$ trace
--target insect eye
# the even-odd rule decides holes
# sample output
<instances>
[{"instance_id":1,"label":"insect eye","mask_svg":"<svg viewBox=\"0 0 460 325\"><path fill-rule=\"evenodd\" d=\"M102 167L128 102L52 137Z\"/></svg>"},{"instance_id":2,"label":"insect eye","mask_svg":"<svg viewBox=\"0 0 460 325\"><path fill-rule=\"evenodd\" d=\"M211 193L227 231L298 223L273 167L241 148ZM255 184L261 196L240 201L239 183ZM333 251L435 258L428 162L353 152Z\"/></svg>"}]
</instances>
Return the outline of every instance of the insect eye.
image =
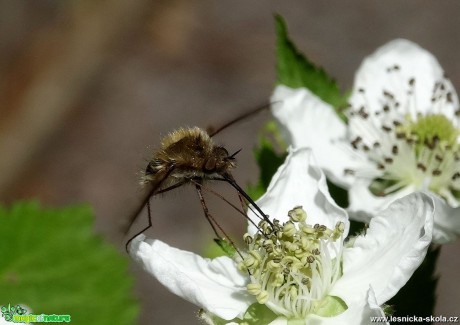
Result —
<instances>
[{"instance_id":1,"label":"insect eye","mask_svg":"<svg viewBox=\"0 0 460 325\"><path fill-rule=\"evenodd\" d=\"M221 147L217 147L216 150L216 155L222 157L228 157L229 155L228 151L225 148Z\"/></svg>"},{"instance_id":2,"label":"insect eye","mask_svg":"<svg viewBox=\"0 0 460 325\"><path fill-rule=\"evenodd\" d=\"M153 167L152 163L149 163L146 168L145 173L145 175L151 175L155 173L155 171Z\"/></svg>"},{"instance_id":3,"label":"insect eye","mask_svg":"<svg viewBox=\"0 0 460 325\"><path fill-rule=\"evenodd\" d=\"M216 157L211 157L211 158L207 160L205 165L204 167L206 171L214 171L216 168L217 162L215 158Z\"/></svg>"}]
</instances>

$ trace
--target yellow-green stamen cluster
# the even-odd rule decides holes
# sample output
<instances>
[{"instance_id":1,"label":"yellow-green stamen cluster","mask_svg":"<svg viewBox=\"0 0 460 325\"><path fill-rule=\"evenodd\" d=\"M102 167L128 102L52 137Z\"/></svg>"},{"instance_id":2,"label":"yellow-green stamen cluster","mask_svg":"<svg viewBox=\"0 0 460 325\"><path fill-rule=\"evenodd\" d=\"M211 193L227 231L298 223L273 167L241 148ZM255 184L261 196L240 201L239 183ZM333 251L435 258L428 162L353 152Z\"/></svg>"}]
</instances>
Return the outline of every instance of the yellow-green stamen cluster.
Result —
<instances>
[{"instance_id":1,"label":"yellow-green stamen cluster","mask_svg":"<svg viewBox=\"0 0 460 325\"><path fill-rule=\"evenodd\" d=\"M411 148L416 161L416 165L417 171L413 172L412 180L420 189L422 185L426 185L421 182L414 182L414 180L419 179L427 180L428 189L441 195L448 199L451 193L458 185L458 178L460 178L460 145L457 139L460 134L460 130L454 127L451 121L441 114L430 114L423 116L419 116L415 121L409 120L396 129L397 137L404 140Z\"/></svg>"},{"instance_id":2,"label":"yellow-green stamen cluster","mask_svg":"<svg viewBox=\"0 0 460 325\"><path fill-rule=\"evenodd\" d=\"M445 115L439 114L429 114L424 116L419 116L414 122L410 117L406 117L407 123L396 128L398 136L413 140L418 146L427 145L432 146L442 142L445 146L458 147L457 139L460 134L460 132Z\"/></svg>"},{"instance_id":3,"label":"yellow-green stamen cluster","mask_svg":"<svg viewBox=\"0 0 460 325\"><path fill-rule=\"evenodd\" d=\"M417 190L429 190L438 194L453 206L457 206L460 202L460 124L458 118L460 114L460 108L451 108L454 104L454 96L449 82L446 78L434 84L431 106L424 110L420 109L417 102L416 87L417 81L411 77L406 84L402 83L394 93L385 89L379 98L381 108L375 107L371 110L366 104L370 102L366 95L366 88L358 89L362 97L361 104L350 108L349 119L351 139L350 144L353 150L359 151L373 163L376 169L355 170L346 169L344 174L352 174L358 177L372 177L373 181L369 189L377 196L384 196L409 186ZM395 79L399 79L400 67L394 66L387 69L388 74L395 74ZM406 97L400 95L407 92Z\"/></svg>"},{"instance_id":4,"label":"yellow-green stamen cluster","mask_svg":"<svg viewBox=\"0 0 460 325\"><path fill-rule=\"evenodd\" d=\"M312 226L306 223L307 216L302 207L296 207L289 212L289 221L283 224L276 220L273 221L273 228L265 220L259 223L260 231L253 237L246 233L244 239L248 246L248 251L239 266L242 271L249 272L251 281L247 288L248 292L256 297L258 302L266 305L276 313L288 317L304 317L310 313L314 313L320 302L328 293L332 285L341 274L341 251L342 243L333 243L343 236L344 226L343 222L338 222L333 230L323 225L316 224Z\"/></svg>"}]
</instances>

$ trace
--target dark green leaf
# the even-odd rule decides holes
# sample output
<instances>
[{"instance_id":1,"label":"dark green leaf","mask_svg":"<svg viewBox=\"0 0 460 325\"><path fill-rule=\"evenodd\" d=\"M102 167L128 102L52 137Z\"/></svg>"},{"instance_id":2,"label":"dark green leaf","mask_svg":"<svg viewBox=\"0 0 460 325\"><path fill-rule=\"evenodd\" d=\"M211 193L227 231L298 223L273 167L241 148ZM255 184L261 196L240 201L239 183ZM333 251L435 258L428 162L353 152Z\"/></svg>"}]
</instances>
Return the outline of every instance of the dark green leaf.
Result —
<instances>
[{"instance_id":1,"label":"dark green leaf","mask_svg":"<svg viewBox=\"0 0 460 325\"><path fill-rule=\"evenodd\" d=\"M34 314L69 314L73 324L134 324L138 313L138 306L131 294L133 281L127 271L128 263L127 258L122 257L115 249L93 233L93 217L91 209L86 206L78 206L59 209L43 209L36 203L17 203L8 209L0 205L0 306L22 304L29 306Z\"/></svg>"},{"instance_id":2,"label":"dark green leaf","mask_svg":"<svg viewBox=\"0 0 460 325\"><path fill-rule=\"evenodd\" d=\"M273 176L277 170L282 164L287 156L287 153L277 153L272 142L278 141L277 131L271 123L264 128L264 134L259 138L259 143L254 150L254 155L260 171L259 180L257 184L248 186L248 194L255 200L264 194ZM270 140L270 136L275 139L274 141Z\"/></svg>"},{"instance_id":3,"label":"dark green leaf","mask_svg":"<svg viewBox=\"0 0 460 325\"><path fill-rule=\"evenodd\" d=\"M237 252L236 248L232 245L232 243L227 240L223 239L216 239L218 238L214 239L215 243L219 246L226 256L231 257L233 257Z\"/></svg>"},{"instance_id":4,"label":"dark green leaf","mask_svg":"<svg viewBox=\"0 0 460 325\"><path fill-rule=\"evenodd\" d=\"M336 83L323 69L316 66L301 53L290 39L288 35L286 24L284 20L280 15L276 15L275 18L277 38L276 57L277 55L277 83L294 89L304 87L308 89L317 96L334 107L340 112L346 105L346 96L342 95Z\"/></svg>"}]
</instances>

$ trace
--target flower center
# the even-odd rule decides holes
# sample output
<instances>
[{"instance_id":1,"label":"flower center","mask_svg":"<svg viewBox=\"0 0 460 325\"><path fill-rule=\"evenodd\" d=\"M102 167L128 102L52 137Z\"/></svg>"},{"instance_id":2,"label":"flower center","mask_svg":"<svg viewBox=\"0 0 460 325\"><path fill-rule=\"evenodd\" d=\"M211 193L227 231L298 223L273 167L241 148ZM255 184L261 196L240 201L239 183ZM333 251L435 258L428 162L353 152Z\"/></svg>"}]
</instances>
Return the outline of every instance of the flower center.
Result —
<instances>
[{"instance_id":1,"label":"flower center","mask_svg":"<svg viewBox=\"0 0 460 325\"><path fill-rule=\"evenodd\" d=\"M264 221L259 222L259 226L263 234L258 233L253 237L246 233L244 239L248 246L248 250L239 266L241 270L249 272L251 281L247 288L248 292L256 297L258 302L265 305L278 315L283 315L289 318L304 318L307 314L314 313L320 309L328 302L327 295L335 281L341 276L341 267L342 245L333 244L339 238L343 241L344 223L338 222L333 230L318 224L311 226L306 223L307 216L302 207L296 207L289 212L289 221L281 225L276 219L273 223L273 229Z\"/></svg>"},{"instance_id":2,"label":"flower center","mask_svg":"<svg viewBox=\"0 0 460 325\"><path fill-rule=\"evenodd\" d=\"M407 117L408 122L404 125L397 127L396 131L401 134L401 132L406 139L410 138L414 139L415 143L416 153L420 153L422 146L427 145L435 146L437 143L442 144L446 147L458 148L457 138L460 134L460 132L447 117L441 114L430 114L425 116L421 116L415 121L411 121L411 117Z\"/></svg>"},{"instance_id":3,"label":"flower center","mask_svg":"<svg viewBox=\"0 0 460 325\"><path fill-rule=\"evenodd\" d=\"M460 156L460 130L453 121L444 114L453 103L453 96L448 81L445 79L436 83L433 89L431 107L423 114L418 110L415 90L416 80L411 77L405 85L393 85L397 92L384 91L379 99L381 109L365 106L369 102L364 88L358 91L363 96L362 106L350 108L349 118L351 139L350 143L353 149L362 153L373 163L373 169L357 171L346 170L345 173L353 173L360 177L371 178L372 182L369 188L374 195L383 196L397 191L407 186L413 186L414 190L429 190L436 193L445 199L451 205L458 206L460 201L460 168L459 164ZM399 73L399 68L388 68L388 73ZM460 115L460 109L454 112L455 118Z\"/></svg>"}]
</instances>

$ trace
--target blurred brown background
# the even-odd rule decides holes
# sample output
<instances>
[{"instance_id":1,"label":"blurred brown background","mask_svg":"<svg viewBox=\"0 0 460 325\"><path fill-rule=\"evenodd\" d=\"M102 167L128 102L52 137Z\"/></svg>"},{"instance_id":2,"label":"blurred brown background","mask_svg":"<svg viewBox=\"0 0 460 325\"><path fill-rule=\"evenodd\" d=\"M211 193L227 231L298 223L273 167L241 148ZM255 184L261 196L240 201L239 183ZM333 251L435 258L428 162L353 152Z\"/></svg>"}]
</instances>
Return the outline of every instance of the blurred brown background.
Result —
<instances>
[{"instance_id":1,"label":"blurred brown background","mask_svg":"<svg viewBox=\"0 0 460 325\"><path fill-rule=\"evenodd\" d=\"M363 58L385 42L398 37L411 39L434 53L456 86L460 90L460 2L455 0L431 1L411 0L363 1L255 1L117 0L105 1L20 0L0 2L0 201L8 203L18 199L37 198L46 206L88 202L94 207L97 231L123 251L126 239L120 229L139 196L138 171L145 168L145 162L162 135L179 126L215 126L267 100L274 84L274 44L273 13L280 13L286 18L292 38L309 57L336 77L344 90L351 87L354 73ZM193 189L186 188L152 201L154 228L148 233L176 246L199 252L212 236ZM139 324L199 324L194 317L197 308L171 294L134 264L131 268L137 279L135 291L143 305ZM244 149L238 156L240 166L235 175L242 186L258 178L252 152L258 129L270 115L266 113L222 132L217 139L231 150ZM439 297L436 315L459 316L460 288L458 279L460 242L443 246L438 269L441 276L438 289ZM223 225L236 233L243 230L244 222L225 207L218 211ZM211 208L218 209L221 203L211 199ZM217 190L226 191L225 186L217 185Z\"/></svg>"}]
</instances>

